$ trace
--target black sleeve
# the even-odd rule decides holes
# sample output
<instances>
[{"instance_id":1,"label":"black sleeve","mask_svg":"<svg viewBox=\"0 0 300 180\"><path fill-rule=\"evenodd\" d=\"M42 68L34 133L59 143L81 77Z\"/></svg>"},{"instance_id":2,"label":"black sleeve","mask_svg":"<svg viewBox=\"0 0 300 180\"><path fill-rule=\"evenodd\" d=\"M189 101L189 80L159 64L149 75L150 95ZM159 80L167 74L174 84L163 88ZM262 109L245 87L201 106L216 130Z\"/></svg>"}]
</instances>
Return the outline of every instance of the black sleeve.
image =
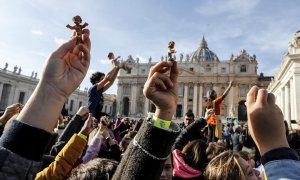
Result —
<instances>
[{"instance_id":1,"label":"black sleeve","mask_svg":"<svg viewBox=\"0 0 300 180\"><path fill-rule=\"evenodd\" d=\"M55 156L57 155L70 139L74 134L79 132L84 124L84 122L81 117L82 116L77 115L76 114L68 124L61 135L60 136L57 141L52 147L50 153L50 155Z\"/></svg>"},{"instance_id":2,"label":"black sleeve","mask_svg":"<svg viewBox=\"0 0 300 180\"><path fill-rule=\"evenodd\" d=\"M293 149L285 147L280 148L274 149L266 153L261 157L261 161L263 165L271 161L277 160L288 159L299 161L299 158L297 154Z\"/></svg>"},{"instance_id":3,"label":"black sleeve","mask_svg":"<svg viewBox=\"0 0 300 180\"><path fill-rule=\"evenodd\" d=\"M203 135L201 131L201 130L206 124L206 123L205 119L200 118L202 119L197 120L191 124L185 129L180 133L175 142L172 148L173 150L175 149L182 150L183 148L189 141L197 139L203 139Z\"/></svg>"},{"instance_id":4,"label":"black sleeve","mask_svg":"<svg viewBox=\"0 0 300 180\"><path fill-rule=\"evenodd\" d=\"M3 134L0 139L0 146L1 146L27 159L35 161L40 161L48 144L50 140L52 135L48 132L42 129L40 129L16 120L13 120L11 123L10 128L6 130Z\"/></svg>"},{"instance_id":5,"label":"black sleeve","mask_svg":"<svg viewBox=\"0 0 300 180\"><path fill-rule=\"evenodd\" d=\"M163 168L164 163L171 153L171 148L176 138L180 131L180 129L177 124L173 122L168 130L161 129L154 126L150 123L144 122L141 128L138 133L135 137L131 142L122 159L112 179L137 180L141 180L139 179L148 180L159 179Z\"/></svg>"}]
</instances>

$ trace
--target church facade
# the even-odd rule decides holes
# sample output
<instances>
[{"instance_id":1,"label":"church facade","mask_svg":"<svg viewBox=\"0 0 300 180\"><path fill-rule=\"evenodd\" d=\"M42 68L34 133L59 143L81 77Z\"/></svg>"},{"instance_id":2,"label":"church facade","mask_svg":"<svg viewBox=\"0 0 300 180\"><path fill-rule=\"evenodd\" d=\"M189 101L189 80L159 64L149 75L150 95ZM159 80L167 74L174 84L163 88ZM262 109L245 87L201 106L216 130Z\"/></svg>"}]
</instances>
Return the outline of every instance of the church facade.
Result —
<instances>
[{"instance_id":1,"label":"church facade","mask_svg":"<svg viewBox=\"0 0 300 180\"><path fill-rule=\"evenodd\" d=\"M276 98L276 104L280 107L283 112L285 118L291 127L291 122L299 121L300 119L300 61L300 31L298 31L288 46L288 50L283 57L279 69L272 80L268 88L268 90L274 94Z\"/></svg>"},{"instance_id":2,"label":"church facade","mask_svg":"<svg viewBox=\"0 0 300 180\"><path fill-rule=\"evenodd\" d=\"M237 117L241 120L246 120L246 108L244 104L248 90L255 84L266 89L272 77L265 77L262 73L258 76L257 71L258 62L255 55L249 55L246 50L241 50L238 55L231 55L228 60L219 60L218 56L212 51L208 47L207 43L204 36L199 46L193 53L185 55L181 54L177 59L179 70L179 83L178 92L179 98L176 111L174 117L176 119L181 119L188 110L192 110L197 118L203 116L205 112L204 104L207 91L213 88L221 96L229 84L232 79L234 83L228 95L221 105L221 113L222 119L229 117ZM155 108L153 104L143 96L143 88L147 78L148 73L151 67L159 61L167 60L165 56L153 63L151 56L147 63L140 63L138 58L135 59L130 55L126 61L132 66L131 71L120 71L118 78L117 103L117 111L124 116L137 117L144 117L149 112L154 112Z\"/></svg>"}]
</instances>

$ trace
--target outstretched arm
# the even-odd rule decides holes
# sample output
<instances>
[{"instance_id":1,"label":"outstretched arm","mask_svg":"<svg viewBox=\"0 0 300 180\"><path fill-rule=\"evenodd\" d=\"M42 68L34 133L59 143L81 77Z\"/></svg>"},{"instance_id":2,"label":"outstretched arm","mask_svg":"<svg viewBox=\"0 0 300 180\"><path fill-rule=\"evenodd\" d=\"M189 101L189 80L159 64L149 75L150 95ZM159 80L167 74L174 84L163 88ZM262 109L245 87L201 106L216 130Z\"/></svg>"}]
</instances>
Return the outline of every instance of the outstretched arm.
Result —
<instances>
[{"instance_id":1,"label":"outstretched arm","mask_svg":"<svg viewBox=\"0 0 300 180\"><path fill-rule=\"evenodd\" d=\"M230 81L229 85L225 91L224 92L222 96L222 99L226 98L226 97L228 94L232 86L232 81Z\"/></svg>"},{"instance_id":2,"label":"outstretched arm","mask_svg":"<svg viewBox=\"0 0 300 180\"><path fill-rule=\"evenodd\" d=\"M117 67L113 67L113 68L104 78L101 82L97 83L97 90L103 89L103 92L105 92L114 82L116 78L119 71L119 68Z\"/></svg>"}]
</instances>

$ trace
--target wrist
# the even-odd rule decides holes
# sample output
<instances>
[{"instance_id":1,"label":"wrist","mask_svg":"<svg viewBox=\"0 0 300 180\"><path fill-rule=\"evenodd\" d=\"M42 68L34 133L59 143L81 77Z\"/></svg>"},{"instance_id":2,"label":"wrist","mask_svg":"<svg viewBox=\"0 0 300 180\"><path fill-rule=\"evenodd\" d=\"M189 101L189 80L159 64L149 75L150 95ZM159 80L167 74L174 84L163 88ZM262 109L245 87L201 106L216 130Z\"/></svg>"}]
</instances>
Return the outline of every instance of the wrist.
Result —
<instances>
[{"instance_id":1,"label":"wrist","mask_svg":"<svg viewBox=\"0 0 300 180\"><path fill-rule=\"evenodd\" d=\"M175 110L175 108L165 109L159 109L157 108L155 112L155 117L160 118L158 119L162 119L166 121L171 121L173 117Z\"/></svg>"},{"instance_id":2,"label":"wrist","mask_svg":"<svg viewBox=\"0 0 300 180\"><path fill-rule=\"evenodd\" d=\"M61 96L58 96L52 89L55 87L50 87L47 85L40 83L39 83L30 98L17 118L17 119L35 127L46 130L46 131L51 132L52 132L57 122L57 120L59 116L64 103L66 99ZM43 105L42 109L41 105Z\"/></svg>"}]
</instances>

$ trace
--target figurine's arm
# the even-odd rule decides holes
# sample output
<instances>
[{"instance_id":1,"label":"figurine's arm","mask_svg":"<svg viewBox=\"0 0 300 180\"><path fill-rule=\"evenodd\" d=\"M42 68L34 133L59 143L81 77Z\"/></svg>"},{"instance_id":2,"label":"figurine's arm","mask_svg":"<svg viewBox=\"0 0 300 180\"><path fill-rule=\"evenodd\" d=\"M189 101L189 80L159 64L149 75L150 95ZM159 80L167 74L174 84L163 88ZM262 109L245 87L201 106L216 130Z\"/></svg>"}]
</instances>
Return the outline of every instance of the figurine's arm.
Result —
<instances>
[{"instance_id":1,"label":"figurine's arm","mask_svg":"<svg viewBox=\"0 0 300 180\"><path fill-rule=\"evenodd\" d=\"M66 26L66 27L72 30L76 29L75 28L74 26L70 26L69 24L67 25Z\"/></svg>"},{"instance_id":2,"label":"figurine's arm","mask_svg":"<svg viewBox=\"0 0 300 180\"><path fill-rule=\"evenodd\" d=\"M85 22L82 26L82 28L84 28L89 25L89 24Z\"/></svg>"}]
</instances>

